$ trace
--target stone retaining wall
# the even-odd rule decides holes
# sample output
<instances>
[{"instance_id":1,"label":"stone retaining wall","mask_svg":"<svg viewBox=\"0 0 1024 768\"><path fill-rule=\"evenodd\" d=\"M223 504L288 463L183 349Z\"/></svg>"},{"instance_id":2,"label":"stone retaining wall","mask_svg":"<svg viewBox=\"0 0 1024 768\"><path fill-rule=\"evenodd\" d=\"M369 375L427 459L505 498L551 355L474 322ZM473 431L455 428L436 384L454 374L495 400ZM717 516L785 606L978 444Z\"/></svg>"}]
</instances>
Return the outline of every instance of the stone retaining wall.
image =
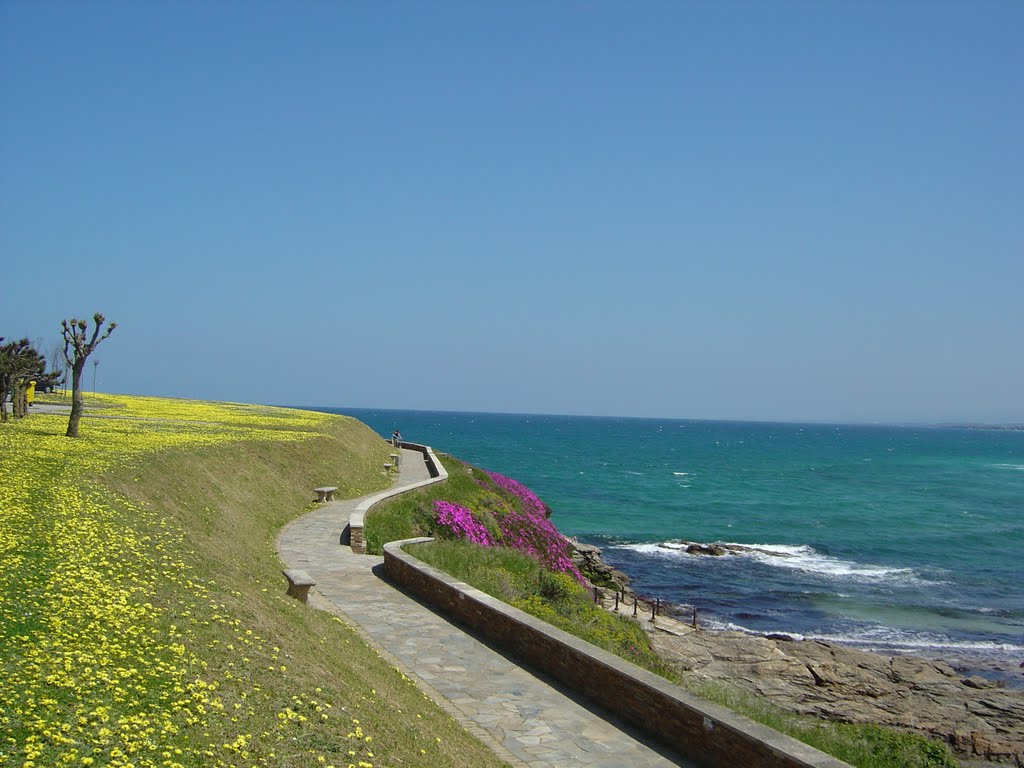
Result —
<instances>
[{"instance_id":1,"label":"stone retaining wall","mask_svg":"<svg viewBox=\"0 0 1024 768\"><path fill-rule=\"evenodd\" d=\"M465 624L505 650L633 724L687 758L713 768L851 768L846 763L716 705L704 701L661 678L492 597L429 566L400 548L407 544L431 541L423 538L385 544L384 563L386 577Z\"/></svg>"},{"instance_id":2,"label":"stone retaining wall","mask_svg":"<svg viewBox=\"0 0 1024 768\"><path fill-rule=\"evenodd\" d=\"M447 479L447 473L443 466L436 457L431 447L426 445L413 443L404 441L400 441L398 447L421 452L424 456L424 460L431 479Z\"/></svg>"},{"instance_id":3,"label":"stone retaining wall","mask_svg":"<svg viewBox=\"0 0 1024 768\"><path fill-rule=\"evenodd\" d=\"M399 443L401 448L422 452L431 479L402 486L397 486L362 501L350 515L348 524L342 533L340 543L349 545L354 553L366 554L364 527L365 516L375 504L403 493L435 483L447 480L448 474L430 446L406 442Z\"/></svg>"}]
</instances>

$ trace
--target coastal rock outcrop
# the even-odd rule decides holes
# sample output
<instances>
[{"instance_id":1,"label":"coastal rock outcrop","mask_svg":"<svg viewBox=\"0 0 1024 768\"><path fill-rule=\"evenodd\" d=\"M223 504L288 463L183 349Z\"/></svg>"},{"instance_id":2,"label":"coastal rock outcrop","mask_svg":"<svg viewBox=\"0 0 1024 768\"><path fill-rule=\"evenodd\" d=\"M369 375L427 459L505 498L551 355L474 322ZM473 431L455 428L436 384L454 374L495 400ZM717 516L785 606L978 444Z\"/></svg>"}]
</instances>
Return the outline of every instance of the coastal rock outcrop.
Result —
<instances>
[{"instance_id":1,"label":"coastal rock outcrop","mask_svg":"<svg viewBox=\"0 0 1024 768\"><path fill-rule=\"evenodd\" d=\"M661 612L655 621L642 619L656 651L685 675L701 680L723 682L765 698L783 710L840 722L881 724L916 732L946 743L970 766L994 763L1024 766L1024 691L1005 689L1001 684L979 676L963 677L948 663L911 656L888 656L821 641L797 639L783 634L757 636L739 632L693 628L697 618L681 622ZM637 595L629 586L630 578L603 561L600 548L572 540L574 565L595 585L636 597L643 615L653 615L653 602ZM681 541L670 546L696 555L719 556L754 551L781 557L787 554L740 545ZM632 614L632 600L621 602L620 611ZM604 605L611 610L617 603L612 595L605 595Z\"/></svg>"},{"instance_id":2,"label":"coastal rock outcrop","mask_svg":"<svg viewBox=\"0 0 1024 768\"><path fill-rule=\"evenodd\" d=\"M730 631L694 630L682 623L659 617L656 624L647 623L655 649L687 674L698 679L724 682L766 698L781 709L842 722L876 723L915 731L947 743L963 758L1021 765L1024 755L1024 691L1009 690L982 677L962 677L947 663L908 656L888 656L818 641L758 637Z\"/></svg>"},{"instance_id":3,"label":"coastal rock outcrop","mask_svg":"<svg viewBox=\"0 0 1024 768\"><path fill-rule=\"evenodd\" d=\"M567 539L573 548L571 559L573 563L581 573L586 578L595 586L632 594L632 590L629 585L631 580L629 576L607 564L602 557L600 548L579 542L574 539Z\"/></svg>"},{"instance_id":4,"label":"coastal rock outcrop","mask_svg":"<svg viewBox=\"0 0 1024 768\"><path fill-rule=\"evenodd\" d=\"M773 557L787 558L794 556L789 553L752 546L729 543L717 542L708 543L684 541L664 543L658 546L668 549L679 551L694 555L704 555L718 557L733 554L742 554L757 553Z\"/></svg>"},{"instance_id":5,"label":"coastal rock outcrop","mask_svg":"<svg viewBox=\"0 0 1024 768\"><path fill-rule=\"evenodd\" d=\"M697 554L720 557L726 555L728 551L725 547L719 544L686 543L685 550L688 554Z\"/></svg>"}]
</instances>

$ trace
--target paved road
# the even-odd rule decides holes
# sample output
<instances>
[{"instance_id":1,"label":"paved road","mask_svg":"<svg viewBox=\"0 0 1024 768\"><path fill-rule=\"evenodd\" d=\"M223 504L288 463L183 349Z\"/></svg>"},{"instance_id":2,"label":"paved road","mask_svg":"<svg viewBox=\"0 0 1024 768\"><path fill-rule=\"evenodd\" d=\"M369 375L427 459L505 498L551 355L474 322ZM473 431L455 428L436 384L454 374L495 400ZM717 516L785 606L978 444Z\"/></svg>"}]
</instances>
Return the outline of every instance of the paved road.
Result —
<instances>
[{"instance_id":1,"label":"paved road","mask_svg":"<svg viewBox=\"0 0 1024 768\"><path fill-rule=\"evenodd\" d=\"M361 499L329 503L289 524L278 538L278 552L287 567L304 569L318 582L309 604L336 613L363 631L364 636L470 730L513 765L534 768L647 768L695 765L671 754L658 751L627 725L611 719L551 681L524 668L382 579L382 556L356 555L337 542L348 516ZM403 449L398 486L418 482L429 477L420 453Z\"/></svg>"},{"instance_id":2,"label":"paved road","mask_svg":"<svg viewBox=\"0 0 1024 768\"><path fill-rule=\"evenodd\" d=\"M67 405L43 403L35 402L29 408L29 415L36 413L45 413L49 414L56 413L70 414L71 409L70 400Z\"/></svg>"}]
</instances>

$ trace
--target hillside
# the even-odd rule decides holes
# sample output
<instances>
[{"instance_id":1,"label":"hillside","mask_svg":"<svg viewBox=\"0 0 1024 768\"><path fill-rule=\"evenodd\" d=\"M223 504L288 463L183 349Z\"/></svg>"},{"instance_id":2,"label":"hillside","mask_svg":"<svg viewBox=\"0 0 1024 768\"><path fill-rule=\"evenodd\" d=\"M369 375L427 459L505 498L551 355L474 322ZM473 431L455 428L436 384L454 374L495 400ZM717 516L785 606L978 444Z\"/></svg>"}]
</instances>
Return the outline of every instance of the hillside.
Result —
<instances>
[{"instance_id":1,"label":"hillside","mask_svg":"<svg viewBox=\"0 0 1024 768\"><path fill-rule=\"evenodd\" d=\"M0 733L0 766L95 765L180 768L195 766L496 766L502 764L340 621L288 598L272 543L278 528L311 507L311 488L328 482L350 496L385 488L388 481L380 469L389 447L365 426L345 417L262 407L118 396L93 396L88 402L96 416L83 420L81 440L63 438L64 416L37 414L0 428L0 548L5 572L0 603Z\"/></svg>"}]
</instances>

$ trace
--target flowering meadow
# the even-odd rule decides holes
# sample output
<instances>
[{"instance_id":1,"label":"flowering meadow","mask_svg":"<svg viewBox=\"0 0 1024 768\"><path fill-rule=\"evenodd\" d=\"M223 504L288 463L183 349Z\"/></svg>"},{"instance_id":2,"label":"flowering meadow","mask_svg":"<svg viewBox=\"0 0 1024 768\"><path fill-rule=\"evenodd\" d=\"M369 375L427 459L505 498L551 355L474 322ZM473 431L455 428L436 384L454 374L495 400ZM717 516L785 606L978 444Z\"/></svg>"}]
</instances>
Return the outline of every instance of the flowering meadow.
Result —
<instances>
[{"instance_id":1,"label":"flowering meadow","mask_svg":"<svg viewBox=\"0 0 1024 768\"><path fill-rule=\"evenodd\" d=\"M386 445L361 425L339 427L341 417L285 409L120 396L91 396L95 416L83 420L80 439L63 438L66 416L36 414L0 428L0 767L111 766L122 768L163 768L279 766L498 765L493 756L427 700L403 674L370 649L342 621L288 599L272 547L273 532L290 517L302 513L313 479L302 477L294 492L279 490L291 484L263 469L251 472L253 489L235 486L246 470L236 457L306 468L333 431L348 430L333 450L364 457L349 467L357 477L361 466L377 468ZM266 521L253 514L261 497L274 498L285 509ZM147 486L162 485L178 507L147 502ZM234 532L235 542L211 542L204 529ZM363 493L387 481L366 474ZM200 496L190 496L190 485L208 484Z\"/></svg>"}]
</instances>

